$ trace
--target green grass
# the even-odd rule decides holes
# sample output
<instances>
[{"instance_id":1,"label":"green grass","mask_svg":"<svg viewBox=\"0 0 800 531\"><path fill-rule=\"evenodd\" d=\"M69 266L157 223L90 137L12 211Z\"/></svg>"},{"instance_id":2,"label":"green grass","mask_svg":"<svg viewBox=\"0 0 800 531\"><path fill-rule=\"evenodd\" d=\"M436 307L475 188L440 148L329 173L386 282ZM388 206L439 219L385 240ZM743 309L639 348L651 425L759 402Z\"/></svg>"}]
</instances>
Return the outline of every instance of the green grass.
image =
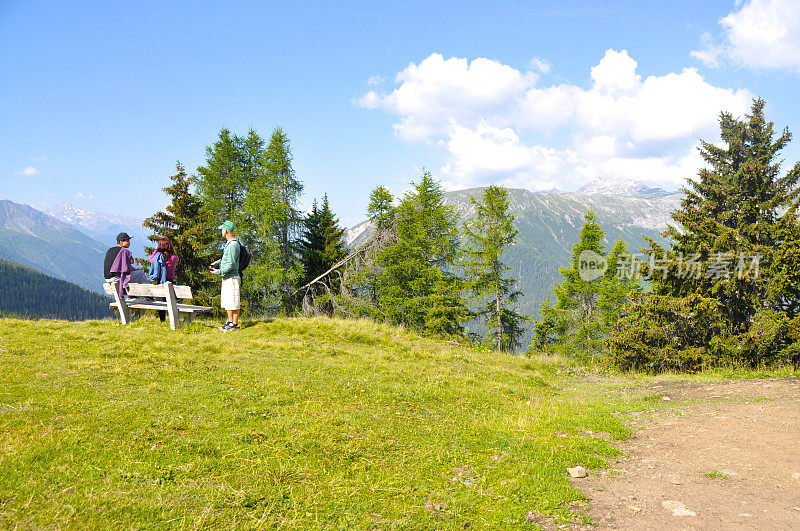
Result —
<instances>
[{"instance_id":1,"label":"green grass","mask_svg":"<svg viewBox=\"0 0 800 531\"><path fill-rule=\"evenodd\" d=\"M730 478L729 474L726 473L721 471L715 470L711 471L710 471L703 474L704 476L710 479L728 479Z\"/></svg>"},{"instance_id":2,"label":"green grass","mask_svg":"<svg viewBox=\"0 0 800 531\"><path fill-rule=\"evenodd\" d=\"M652 407L612 378L597 375L558 359L513 357L427 339L401 329L365 321L301 318L245 322L242 331L222 335L210 321L195 323L174 333L155 319L144 319L126 328L112 321L67 322L0 319L0 527L127 528L367 528L390 529L535 527L524 515L531 510L563 522L586 516L576 514L584 500L567 477L566 468L580 464L592 471L618 453L612 441L628 436L623 414L631 409ZM612 442L586 432L610 434Z\"/></svg>"}]
</instances>

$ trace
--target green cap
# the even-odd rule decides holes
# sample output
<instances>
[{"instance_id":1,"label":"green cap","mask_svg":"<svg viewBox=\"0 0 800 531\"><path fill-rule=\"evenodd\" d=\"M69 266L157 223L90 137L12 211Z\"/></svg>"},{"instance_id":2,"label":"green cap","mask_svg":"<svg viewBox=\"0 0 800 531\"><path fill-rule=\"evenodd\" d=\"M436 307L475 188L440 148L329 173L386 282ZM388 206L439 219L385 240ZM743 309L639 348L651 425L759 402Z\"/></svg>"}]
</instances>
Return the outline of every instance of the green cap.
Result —
<instances>
[{"instance_id":1,"label":"green cap","mask_svg":"<svg viewBox=\"0 0 800 531\"><path fill-rule=\"evenodd\" d=\"M234 233L235 229L234 223L229 220L227 220L221 224L217 229L224 229Z\"/></svg>"}]
</instances>

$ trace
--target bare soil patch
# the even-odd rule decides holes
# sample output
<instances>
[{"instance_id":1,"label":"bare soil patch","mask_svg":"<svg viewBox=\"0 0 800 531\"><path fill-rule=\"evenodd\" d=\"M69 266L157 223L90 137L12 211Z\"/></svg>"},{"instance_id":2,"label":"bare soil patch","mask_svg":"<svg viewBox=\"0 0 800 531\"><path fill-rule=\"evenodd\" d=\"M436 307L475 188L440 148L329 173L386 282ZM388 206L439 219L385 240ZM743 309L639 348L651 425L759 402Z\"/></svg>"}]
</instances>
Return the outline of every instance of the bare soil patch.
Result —
<instances>
[{"instance_id":1,"label":"bare soil patch","mask_svg":"<svg viewBox=\"0 0 800 531\"><path fill-rule=\"evenodd\" d=\"M602 528L633 529L800 529L800 378L785 378L774 380L746 380L719 382L666 382L649 385L641 390L675 406L636 418L637 435L620 445L624 456L613 463L611 467L587 478L572 480L589 498L591 519Z\"/></svg>"}]
</instances>

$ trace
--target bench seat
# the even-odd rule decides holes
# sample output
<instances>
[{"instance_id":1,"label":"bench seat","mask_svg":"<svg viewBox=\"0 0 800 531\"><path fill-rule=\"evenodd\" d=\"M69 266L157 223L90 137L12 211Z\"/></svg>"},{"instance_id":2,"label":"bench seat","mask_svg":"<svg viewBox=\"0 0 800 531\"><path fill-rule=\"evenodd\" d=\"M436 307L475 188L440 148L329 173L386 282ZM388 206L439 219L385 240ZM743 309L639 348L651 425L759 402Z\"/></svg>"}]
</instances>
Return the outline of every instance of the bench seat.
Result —
<instances>
[{"instance_id":1,"label":"bench seat","mask_svg":"<svg viewBox=\"0 0 800 531\"><path fill-rule=\"evenodd\" d=\"M118 281L103 284L105 293L114 296L114 302L110 303L110 307L118 310L120 321L124 324L128 324L139 318L145 310L162 310L167 312L169 316L170 327L175 331L179 326L190 323L197 312L210 311L211 307L200 306L178 303L178 299L192 298L191 288L187 286L178 286L168 282L158 285L130 283L127 288L127 297L120 298L118 292ZM163 301L151 300L144 297L160 297L166 299Z\"/></svg>"}]
</instances>

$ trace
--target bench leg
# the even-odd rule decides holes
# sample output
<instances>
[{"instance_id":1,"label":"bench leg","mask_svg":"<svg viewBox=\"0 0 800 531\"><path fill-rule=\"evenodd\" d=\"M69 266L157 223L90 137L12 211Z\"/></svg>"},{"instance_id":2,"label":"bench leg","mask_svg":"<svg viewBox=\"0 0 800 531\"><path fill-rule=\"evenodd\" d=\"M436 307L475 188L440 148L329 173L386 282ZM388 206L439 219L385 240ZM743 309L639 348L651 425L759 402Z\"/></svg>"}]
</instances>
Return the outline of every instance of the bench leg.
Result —
<instances>
[{"instance_id":1,"label":"bench leg","mask_svg":"<svg viewBox=\"0 0 800 531\"><path fill-rule=\"evenodd\" d=\"M169 280L165 284L167 291L166 301L167 303L167 311L171 329L175 330L181 325L180 318L177 306L177 299L173 285Z\"/></svg>"},{"instance_id":2,"label":"bench leg","mask_svg":"<svg viewBox=\"0 0 800 531\"><path fill-rule=\"evenodd\" d=\"M191 323L194 318L195 314L195 312L190 312L186 313L181 322L184 325Z\"/></svg>"},{"instance_id":3,"label":"bench leg","mask_svg":"<svg viewBox=\"0 0 800 531\"><path fill-rule=\"evenodd\" d=\"M124 297L120 297L118 291L118 284L116 281L111 283L113 290L116 306L119 312L119 317L122 325L126 325L131 323L131 315L130 310L125 302Z\"/></svg>"}]
</instances>

